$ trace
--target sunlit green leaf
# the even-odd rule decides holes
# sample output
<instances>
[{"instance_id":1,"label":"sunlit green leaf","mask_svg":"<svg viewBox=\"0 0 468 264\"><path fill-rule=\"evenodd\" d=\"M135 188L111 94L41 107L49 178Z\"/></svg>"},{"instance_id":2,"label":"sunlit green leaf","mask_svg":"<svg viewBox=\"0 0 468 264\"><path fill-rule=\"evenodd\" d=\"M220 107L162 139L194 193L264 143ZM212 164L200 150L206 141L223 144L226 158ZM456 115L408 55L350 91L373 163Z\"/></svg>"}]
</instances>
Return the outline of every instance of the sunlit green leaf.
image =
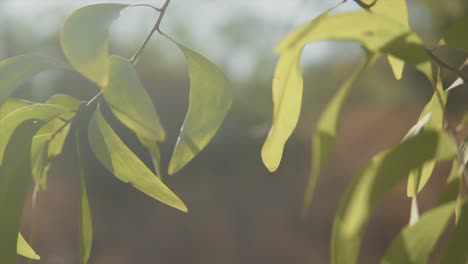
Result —
<instances>
[{"instance_id":1,"label":"sunlit green leaf","mask_svg":"<svg viewBox=\"0 0 468 264\"><path fill-rule=\"evenodd\" d=\"M75 69L87 78L103 87L107 84L109 72L109 56L108 33L111 23L120 16L120 12L128 5L105 3L86 6L77 10L67 19L62 28L60 38L63 51L68 60Z\"/></svg>"},{"instance_id":2,"label":"sunlit green leaf","mask_svg":"<svg viewBox=\"0 0 468 264\"><path fill-rule=\"evenodd\" d=\"M35 119L39 120L48 121L52 120L69 111L69 110L63 107L55 105L45 104L36 104L23 107L18 109L5 116L4 118L0 119L0 134L2 135L0 138L0 159L3 159L4 152L12 134L16 127L24 121L30 119Z\"/></svg>"},{"instance_id":3,"label":"sunlit green leaf","mask_svg":"<svg viewBox=\"0 0 468 264\"><path fill-rule=\"evenodd\" d=\"M189 162L206 146L216 133L221 125L231 106L232 102L232 94L229 80L220 68L206 58L192 50L182 45L175 42L183 53L188 63L190 78L190 88L189 107L172 155L168 170L169 174L174 174L182 168Z\"/></svg>"},{"instance_id":4,"label":"sunlit green leaf","mask_svg":"<svg viewBox=\"0 0 468 264\"><path fill-rule=\"evenodd\" d=\"M23 211L24 203L29 185L32 180L31 173L31 165L29 156L24 153L29 153L33 136L44 122L30 119L20 120L20 123L13 129L11 138L6 147L5 154L2 159L2 166L0 169L0 214L2 217L0 224L0 263L5 263L12 264L16 263L18 240L18 235Z\"/></svg>"},{"instance_id":5,"label":"sunlit green leaf","mask_svg":"<svg viewBox=\"0 0 468 264\"><path fill-rule=\"evenodd\" d=\"M17 253L20 255L30 259L36 260L40 260L40 257L34 250L26 241L23 236L19 233L18 235L17 244Z\"/></svg>"},{"instance_id":6,"label":"sunlit green leaf","mask_svg":"<svg viewBox=\"0 0 468 264\"><path fill-rule=\"evenodd\" d=\"M468 16L464 16L464 17L451 26L444 36L444 40L445 42L448 46L468 52L468 36L466 33L468 29Z\"/></svg>"},{"instance_id":7,"label":"sunlit green leaf","mask_svg":"<svg viewBox=\"0 0 468 264\"><path fill-rule=\"evenodd\" d=\"M88 138L91 149L96 157L105 168L111 172L118 178L124 182L130 183L136 188L153 198L182 211L186 212L187 209L183 202L158 178L149 170L146 166L122 141L105 120L98 108L91 119L88 130Z\"/></svg>"},{"instance_id":8,"label":"sunlit green leaf","mask_svg":"<svg viewBox=\"0 0 468 264\"><path fill-rule=\"evenodd\" d=\"M430 101L426 105L423 110L420 116L420 120L424 118L430 114L430 119L424 125L423 127L438 130L442 130L444 121L444 109L441 104L441 103L445 106L447 99L448 94L443 92L443 87L442 82L440 77L439 77L436 85L437 93L435 92ZM420 168L418 168L412 171L408 179L407 192L408 197L415 197L423 188L427 183L431 176L436 163L435 161L430 161L425 164Z\"/></svg>"},{"instance_id":9,"label":"sunlit green leaf","mask_svg":"<svg viewBox=\"0 0 468 264\"><path fill-rule=\"evenodd\" d=\"M147 139L153 142L165 140L165 132L158 115L151 101L150 97L142 85L134 68L131 64L129 60L118 56L112 56L110 59L111 64L110 69L110 76L108 85L103 88L103 95L111 110L120 121L140 137Z\"/></svg>"},{"instance_id":10,"label":"sunlit green leaf","mask_svg":"<svg viewBox=\"0 0 468 264\"><path fill-rule=\"evenodd\" d=\"M353 73L353 74L341 87L330 102L317 122L317 127L313 137L312 146L312 169L310 173L304 200L304 214L309 209L312 201L316 185L321 169L327 161L332 150L335 144L339 128L341 114L345 101L355 82L376 60L380 55L370 55L373 57L368 59L364 65Z\"/></svg>"},{"instance_id":11,"label":"sunlit green leaf","mask_svg":"<svg viewBox=\"0 0 468 264\"><path fill-rule=\"evenodd\" d=\"M447 264L464 264L468 263L468 251L466 247L468 244L468 203L465 202L461 211L461 215L459 220L455 228L452 232L447 245L441 259L440 263Z\"/></svg>"},{"instance_id":12,"label":"sunlit green leaf","mask_svg":"<svg viewBox=\"0 0 468 264\"><path fill-rule=\"evenodd\" d=\"M410 226L406 226L392 242L381 262L383 264L423 264L427 263L429 257L435 245L448 223L452 215L453 215L455 202L452 202L447 204L434 208L422 216L416 224ZM449 264L453 262L445 262Z\"/></svg>"},{"instance_id":13,"label":"sunlit green leaf","mask_svg":"<svg viewBox=\"0 0 468 264\"><path fill-rule=\"evenodd\" d=\"M22 84L30 79L35 75L47 69L62 68L66 68L67 65L49 57L38 55L20 55L0 62L0 105L4 103L11 94Z\"/></svg>"},{"instance_id":14,"label":"sunlit green leaf","mask_svg":"<svg viewBox=\"0 0 468 264\"><path fill-rule=\"evenodd\" d=\"M424 130L417 135L406 140L400 144L374 157L370 163L352 183L348 188L345 195L342 200L334 222L332 238L332 264L352 264L356 263L364 233L372 213L384 195L390 191L400 182L407 177L410 171L415 168L419 167L426 162L432 160L446 160L452 158L456 155L457 148L451 137L444 133L431 130Z\"/></svg>"},{"instance_id":15,"label":"sunlit green leaf","mask_svg":"<svg viewBox=\"0 0 468 264\"><path fill-rule=\"evenodd\" d=\"M302 103L303 83L300 61L302 49L295 49L282 54L278 62L273 80L273 103L274 107L273 114L273 123L267 138L262 149L262 159L266 167L272 172L277 170L281 160L285 143L289 138L296 126L299 118Z\"/></svg>"}]
</instances>

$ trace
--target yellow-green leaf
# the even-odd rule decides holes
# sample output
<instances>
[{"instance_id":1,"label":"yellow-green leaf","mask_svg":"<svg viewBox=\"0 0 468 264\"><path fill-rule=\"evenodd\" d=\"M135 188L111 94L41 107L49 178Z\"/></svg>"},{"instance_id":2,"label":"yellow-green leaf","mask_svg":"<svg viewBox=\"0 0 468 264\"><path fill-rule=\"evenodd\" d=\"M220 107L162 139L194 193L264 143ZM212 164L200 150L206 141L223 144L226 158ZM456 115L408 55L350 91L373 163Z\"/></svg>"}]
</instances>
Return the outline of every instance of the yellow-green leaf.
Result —
<instances>
[{"instance_id":1,"label":"yellow-green leaf","mask_svg":"<svg viewBox=\"0 0 468 264\"><path fill-rule=\"evenodd\" d=\"M231 106L232 102L232 93L229 80L220 68L206 58L192 50L176 42L175 42L183 53L188 63L190 78L190 88L189 107L178 137L170 162L168 170L169 174L173 174L180 170L196 156L209 142L214 136L221 125Z\"/></svg>"},{"instance_id":2,"label":"yellow-green leaf","mask_svg":"<svg viewBox=\"0 0 468 264\"><path fill-rule=\"evenodd\" d=\"M383 264L423 264L427 263L430 255L434 247L447 225L454 211L455 201L447 204L436 207L423 215L418 222L413 225L405 227L392 242L381 262ZM447 263L454 263L452 262L444 262Z\"/></svg>"},{"instance_id":3,"label":"yellow-green leaf","mask_svg":"<svg viewBox=\"0 0 468 264\"><path fill-rule=\"evenodd\" d=\"M33 136L41 126L43 122L32 119L20 120L20 123L13 129L11 138L6 147L5 154L2 159L2 165L0 169L0 214L3 218L0 222L0 263L5 263L12 264L17 263L16 259L18 242L18 236L24 204L29 185L32 180L31 173L31 164L29 155Z\"/></svg>"},{"instance_id":4,"label":"yellow-green leaf","mask_svg":"<svg viewBox=\"0 0 468 264\"><path fill-rule=\"evenodd\" d=\"M444 40L447 45L454 48L459 49L463 51L468 52L468 37L467 33L468 29L468 16L464 16L464 17L452 25L446 33L444 37Z\"/></svg>"},{"instance_id":5,"label":"yellow-green leaf","mask_svg":"<svg viewBox=\"0 0 468 264\"><path fill-rule=\"evenodd\" d=\"M355 82L380 56L377 54L372 56L362 67L355 71L352 75L342 86L334 96L320 117L317 123L317 127L313 137L312 146L312 168L306 189L303 212L305 214L310 207L313 197L316 185L321 169L327 161L333 147L334 147L338 132L343 105Z\"/></svg>"},{"instance_id":6,"label":"yellow-green leaf","mask_svg":"<svg viewBox=\"0 0 468 264\"><path fill-rule=\"evenodd\" d=\"M77 10L67 19L62 28L60 36L61 44L63 52L70 63L77 71L90 80L102 86L106 85L109 73L109 56L108 33L111 23L120 16L120 12L128 6L123 4L115 4L105 3L86 6Z\"/></svg>"},{"instance_id":7,"label":"yellow-green leaf","mask_svg":"<svg viewBox=\"0 0 468 264\"><path fill-rule=\"evenodd\" d=\"M21 84L30 79L35 75L45 70L57 68L64 68L68 67L66 64L46 56L36 55L21 55L19 56L13 57L3 61L0 64L0 105L4 103L7 99Z\"/></svg>"},{"instance_id":8,"label":"yellow-green leaf","mask_svg":"<svg viewBox=\"0 0 468 264\"><path fill-rule=\"evenodd\" d=\"M457 148L451 137L445 133L431 130L425 130L394 147L375 156L367 167L356 177L348 188L342 200L334 222L332 237L331 254L333 264L352 264L356 263L364 233L372 213L384 195L393 189L402 180L406 178L411 170L420 166L426 162L432 160L446 160L452 158L456 155Z\"/></svg>"},{"instance_id":9,"label":"yellow-green leaf","mask_svg":"<svg viewBox=\"0 0 468 264\"><path fill-rule=\"evenodd\" d=\"M34 250L26 241L20 232L18 235L17 244L17 253L20 255L30 259L36 260L40 260L40 257Z\"/></svg>"},{"instance_id":10,"label":"yellow-green leaf","mask_svg":"<svg viewBox=\"0 0 468 264\"><path fill-rule=\"evenodd\" d=\"M103 166L119 179L127 183L131 183L134 187L153 198L182 211L186 213L187 209L183 202L158 178L154 175L138 157L129 149L113 130L105 120L98 107L89 124L88 133L88 138L91 149L94 154Z\"/></svg>"}]
</instances>

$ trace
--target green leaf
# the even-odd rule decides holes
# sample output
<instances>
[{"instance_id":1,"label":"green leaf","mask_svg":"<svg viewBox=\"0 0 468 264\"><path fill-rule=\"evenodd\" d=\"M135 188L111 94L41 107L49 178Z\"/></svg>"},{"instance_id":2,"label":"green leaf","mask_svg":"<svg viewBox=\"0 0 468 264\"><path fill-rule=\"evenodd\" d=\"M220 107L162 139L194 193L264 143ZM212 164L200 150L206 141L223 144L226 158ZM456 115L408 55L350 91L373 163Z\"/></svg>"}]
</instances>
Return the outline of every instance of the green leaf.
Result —
<instances>
[{"instance_id":1,"label":"green leaf","mask_svg":"<svg viewBox=\"0 0 468 264\"><path fill-rule=\"evenodd\" d=\"M444 133L431 130L426 130L394 147L375 156L367 167L356 177L348 188L342 200L334 222L331 247L332 251L332 264L352 264L356 263L365 229L373 211L376 207L384 195L390 191L402 180L406 178L411 170L420 166L426 162L432 160L446 160L452 158L456 155L457 148L450 136Z\"/></svg>"},{"instance_id":2,"label":"green leaf","mask_svg":"<svg viewBox=\"0 0 468 264\"><path fill-rule=\"evenodd\" d=\"M32 179L30 157L27 153L30 153L32 138L43 123L32 119L22 120L14 129L11 138L6 147L5 155L2 160L2 166L0 169L0 214L2 217L0 224L0 256L0 263L7 263L11 264L16 263L18 236L25 199L29 185Z\"/></svg>"},{"instance_id":3,"label":"green leaf","mask_svg":"<svg viewBox=\"0 0 468 264\"><path fill-rule=\"evenodd\" d=\"M461 215L459 220L455 228L452 232L447 245L443 253L440 263L453 264L466 264L468 261L468 252L466 249L466 245L468 245L468 203L465 202L461 211Z\"/></svg>"},{"instance_id":4,"label":"green leaf","mask_svg":"<svg viewBox=\"0 0 468 264\"><path fill-rule=\"evenodd\" d=\"M0 120L12 112L18 109L32 104L30 102L18 99L7 99L5 103L0 107Z\"/></svg>"},{"instance_id":5,"label":"green leaf","mask_svg":"<svg viewBox=\"0 0 468 264\"><path fill-rule=\"evenodd\" d=\"M77 10L67 19L62 28L60 36L63 52L72 66L85 77L103 87L107 84L109 73L109 56L108 33L110 27L113 21L119 17L122 10L129 6L122 4L115 4L105 3L86 6Z\"/></svg>"},{"instance_id":6,"label":"green leaf","mask_svg":"<svg viewBox=\"0 0 468 264\"><path fill-rule=\"evenodd\" d=\"M447 204L434 208L422 216L416 224L410 226L406 226L392 242L381 262L383 264L423 264L427 263L430 255L434 247L447 225L454 211L455 201ZM444 262L447 263L454 263L452 262Z\"/></svg>"},{"instance_id":7,"label":"green leaf","mask_svg":"<svg viewBox=\"0 0 468 264\"><path fill-rule=\"evenodd\" d=\"M446 33L444 37L444 40L446 44L450 47L462 50L463 51L468 52L468 37L466 33L468 29L468 16L464 16L464 17L452 25Z\"/></svg>"},{"instance_id":8,"label":"green leaf","mask_svg":"<svg viewBox=\"0 0 468 264\"><path fill-rule=\"evenodd\" d=\"M335 144L340 124L341 114L345 101L349 94L356 80L359 79L366 70L381 56L377 54L369 58L363 66L355 71L351 76L342 86L334 96L320 117L317 123L317 127L313 137L312 146L312 168L307 185L304 202L303 214L306 214L311 205L316 185L321 169L327 161Z\"/></svg>"},{"instance_id":9,"label":"green leaf","mask_svg":"<svg viewBox=\"0 0 468 264\"><path fill-rule=\"evenodd\" d=\"M37 55L21 55L19 56L13 57L3 61L0 64L0 105L2 105L13 92L22 84L33 77L35 75L45 70L57 68L65 68L69 67L65 64L49 57Z\"/></svg>"},{"instance_id":10,"label":"green leaf","mask_svg":"<svg viewBox=\"0 0 468 264\"><path fill-rule=\"evenodd\" d=\"M436 130L442 130L444 121L444 109L441 105L441 103L445 106L447 100L448 94L443 92L443 84L439 75L436 87L437 92L435 92L431 99L426 105L423 110L420 116L420 120L424 119L426 116L430 115L430 119L426 123L425 121L424 127ZM420 168L418 168L412 171L408 179L407 189L407 193L408 197L414 197L422 190L429 180L431 176L436 163L435 161L430 161L425 164ZM439 96L442 101L443 102L439 101Z\"/></svg>"},{"instance_id":11,"label":"green leaf","mask_svg":"<svg viewBox=\"0 0 468 264\"><path fill-rule=\"evenodd\" d=\"M26 120L33 119L48 121L52 120L69 111L69 110L63 107L55 105L45 104L36 104L23 107L18 109L5 116L4 118L0 119L0 132L2 136L0 138L0 159L3 159L4 153L11 136L16 127Z\"/></svg>"},{"instance_id":12,"label":"green leaf","mask_svg":"<svg viewBox=\"0 0 468 264\"><path fill-rule=\"evenodd\" d=\"M302 103L303 81L300 62L300 58L302 53L302 49L294 49L282 54L277 64L273 81L273 103L274 107L273 116L273 123L267 138L263 146L261 154L265 165L271 172L276 171L281 161L285 144L289 138L296 126L299 118Z\"/></svg>"},{"instance_id":13,"label":"green leaf","mask_svg":"<svg viewBox=\"0 0 468 264\"><path fill-rule=\"evenodd\" d=\"M32 248L26 241L23 236L19 233L18 235L17 244L17 252L18 254L30 259L36 260L40 260L40 257Z\"/></svg>"},{"instance_id":14,"label":"green leaf","mask_svg":"<svg viewBox=\"0 0 468 264\"><path fill-rule=\"evenodd\" d=\"M229 80L220 68L206 58L192 50L174 41L181 50L188 62L190 77L190 88L189 107L173 152L168 169L169 174L173 174L180 170L196 156L209 142L214 136L221 125L231 106L232 102L232 93Z\"/></svg>"},{"instance_id":15,"label":"green leaf","mask_svg":"<svg viewBox=\"0 0 468 264\"><path fill-rule=\"evenodd\" d=\"M151 142L161 141L165 139L165 132L158 115L151 101L150 97L142 85L134 68L128 59L117 56L111 56L110 61L110 72L108 85L103 88L103 94L105 99L114 115L125 125L134 132L141 138L145 138Z\"/></svg>"},{"instance_id":16,"label":"green leaf","mask_svg":"<svg viewBox=\"0 0 468 264\"><path fill-rule=\"evenodd\" d=\"M145 165L122 141L105 120L98 108L91 119L88 130L88 138L91 149L96 157L104 167L112 173L119 179L127 183L131 183L134 187L153 198L182 211L186 213L187 209L183 202L158 178L148 169Z\"/></svg>"}]
</instances>

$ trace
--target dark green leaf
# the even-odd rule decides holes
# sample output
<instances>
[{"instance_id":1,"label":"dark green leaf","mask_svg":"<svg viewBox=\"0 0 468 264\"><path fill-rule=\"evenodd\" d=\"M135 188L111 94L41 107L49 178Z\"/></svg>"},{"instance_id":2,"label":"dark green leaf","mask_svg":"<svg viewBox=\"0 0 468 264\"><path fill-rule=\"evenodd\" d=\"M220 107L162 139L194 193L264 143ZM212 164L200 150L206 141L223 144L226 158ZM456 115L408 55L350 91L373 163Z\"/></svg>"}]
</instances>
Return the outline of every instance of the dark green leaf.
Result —
<instances>
[{"instance_id":1,"label":"dark green leaf","mask_svg":"<svg viewBox=\"0 0 468 264\"><path fill-rule=\"evenodd\" d=\"M184 46L175 42L183 53L189 65L190 81L190 87L189 108L181 129L168 169L169 174L174 174L182 168L196 156L209 142L214 136L221 125L230 108L232 101L232 93L230 88L230 82L220 68L203 56Z\"/></svg>"},{"instance_id":2,"label":"dark green leaf","mask_svg":"<svg viewBox=\"0 0 468 264\"><path fill-rule=\"evenodd\" d=\"M11 264L16 263L18 236L23 211L24 203L29 185L32 179L31 174L31 164L29 155L33 136L43 123L32 119L22 120L13 130L11 138L7 144L0 171L0 214L2 217L0 224L0 263L7 263Z\"/></svg>"},{"instance_id":3,"label":"dark green leaf","mask_svg":"<svg viewBox=\"0 0 468 264\"><path fill-rule=\"evenodd\" d=\"M447 204L437 207L424 214L416 224L405 227L393 241L381 262L383 264L424 264L428 262L428 259L435 245L448 223L454 211L455 201Z\"/></svg>"},{"instance_id":4,"label":"dark green leaf","mask_svg":"<svg viewBox=\"0 0 468 264\"><path fill-rule=\"evenodd\" d=\"M445 42L448 46L468 52L468 37L467 33L468 29L468 16L464 16L464 17L452 25L446 33L444 37Z\"/></svg>"},{"instance_id":5,"label":"dark green leaf","mask_svg":"<svg viewBox=\"0 0 468 264\"><path fill-rule=\"evenodd\" d=\"M465 202L461 211L461 215L456 227L455 228L452 233L444 252L440 263L447 264L464 264L468 263L468 252L467 248L468 242L468 203Z\"/></svg>"},{"instance_id":6,"label":"dark green leaf","mask_svg":"<svg viewBox=\"0 0 468 264\"><path fill-rule=\"evenodd\" d=\"M426 162L432 160L446 160L452 158L456 155L457 148L451 137L444 133L431 130L426 130L394 147L375 156L370 163L348 188L345 195L342 200L334 222L332 240L332 264L352 264L356 263L365 229L373 211L376 207L384 195L390 191L400 182L407 177L410 171L415 168L419 167Z\"/></svg>"},{"instance_id":7,"label":"dark green leaf","mask_svg":"<svg viewBox=\"0 0 468 264\"><path fill-rule=\"evenodd\" d=\"M130 183L136 188L153 198L182 211L186 213L187 209L183 202L158 178L148 169L145 165L122 141L105 120L98 108L91 119L88 130L88 137L91 149L96 157L105 168L111 172L118 178L124 182Z\"/></svg>"}]
</instances>

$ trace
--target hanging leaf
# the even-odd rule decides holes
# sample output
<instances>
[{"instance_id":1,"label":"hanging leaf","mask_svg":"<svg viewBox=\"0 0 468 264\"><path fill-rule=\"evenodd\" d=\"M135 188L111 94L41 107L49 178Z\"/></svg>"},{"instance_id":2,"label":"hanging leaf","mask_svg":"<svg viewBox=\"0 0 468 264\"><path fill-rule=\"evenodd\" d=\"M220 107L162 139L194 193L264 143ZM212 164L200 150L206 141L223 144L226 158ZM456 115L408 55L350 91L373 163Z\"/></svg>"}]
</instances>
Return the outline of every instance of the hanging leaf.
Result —
<instances>
[{"instance_id":1,"label":"hanging leaf","mask_svg":"<svg viewBox=\"0 0 468 264\"><path fill-rule=\"evenodd\" d=\"M88 130L88 138L91 149L96 157L104 167L112 173L119 179L127 183L131 183L134 187L153 198L182 211L186 213L187 209L183 202L158 178L148 169L145 165L122 141L105 120L98 108L91 119Z\"/></svg>"},{"instance_id":2,"label":"hanging leaf","mask_svg":"<svg viewBox=\"0 0 468 264\"><path fill-rule=\"evenodd\" d=\"M45 121L50 121L69 111L69 110L63 107L55 105L45 104L35 104L24 107L18 109L5 116L4 118L0 119L0 132L2 136L0 138L0 160L2 160L6 147L15 128L25 120L34 119Z\"/></svg>"},{"instance_id":3,"label":"hanging leaf","mask_svg":"<svg viewBox=\"0 0 468 264\"><path fill-rule=\"evenodd\" d=\"M424 214L416 224L404 228L392 242L381 262L383 264L423 264L428 262L428 259L434 247L447 225L454 211L455 202L452 202L447 204L437 207ZM454 263L452 262L442 262L445 263Z\"/></svg>"},{"instance_id":4,"label":"hanging leaf","mask_svg":"<svg viewBox=\"0 0 468 264\"><path fill-rule=\"evenodd\" d=\"M171 158L168 170L169 174L173 174L180 170L196 156L209 142L214 136L221 125L231 106L232 102L232 94L230 86L230 82L220 68L206 58L192 50L174 41L183 53L188 63L190 78L190 89L189 106L187 114L185 118Z\"/></svg>"},{"instance_id":5,"label":"hanging leaf","mask_svg":"<svg viewBox=\"0 0 468 264\"><path fill-rule=\"evenodd\" d=\"M468 52L468 37L466 33L468 28L468 16L464 16L464 17L452 25L449 29L445 34L444 38L444 42L450 47L451 47L462 50L463 51Z\"/></svg>"},{"instance_id":6,"label":"hanging leaf","mask_svg":"<svg viewBox=\"0 0 468 264\"><path fill-rule=\"evenodd\" d=\"M36 55L20 55L0 62L0 83L0 105L2 105L13 92L22 84L33 77L35 75L45 70L57 68L69 68L66 64L46 56Z\"/></svg>"},{"instance_id":7,"label":"hanging leaf","mask_svg":"<svg viewBox=\"0 0 468 264\"><path fill-rule=\"evenodd\" d=\"M23 236L19 233L18 235L17 246L17 253L20 255L30 259L36 260L40 260L40 257L32 248L26 241Z\"/></svg>"},{"instance_id":8,"label":"hanging leaf","mask_svg":"<svg viewBox=\"0 0 468 264\"><path fill-rule=\"evenodd\" d=\"M104 3L86 6L77 10L67 19L62 28L60 36L61 44L63 52L72 66L85 77L101 86L106 86L109 74L109 56L108 33L110 27L113 21L119 17L122 10L129 5Z\"/></svg>"},{"instance_id":9,"label":"hanging leaf","mask_svg":"<svg viewBox=\"0 0 468 264\"><path fill-rule=\"evenodd\" d=\"M401 180L405 179L411 170L420 166L426 162L432 160L446 160L454 157L457 150L452 138L448 135L444 133L431 130L426 130L394 147L375 156L370 163L352 183L348 188L342 200L334 222L332 238L332 264L352 264L356 263L365 229L372 213L384 195L393 189Z\"/></svg>"},{"instance_id":10,"label":"hanging leaf","mask_svg":"<svg viewBox=\"0 0 468 264\"><path fill-rule=\"evenodd\" d=\"M461 211L461 215L459 220L455 228L452 232L447 245L441 259L440 263L455 264L466 264L468 261L468 252L466 249L466 245L468 245L468 203L464 202L463 208Z\"/></svg>"},{"instance_id":11,"label":"hanging leaf","mask_svg":"<svg viewBox=\"0 0 468 264\"><path fill-rule=\"evenodd\" d=\"M345 101L349 94L354 84L362 75L380 56L377 54L371 56L361 68L357 69L347 81L341 87L330 102L320 117L317 123L317 127L313 137L312 146L312 168L306 190L304 201L303 214L305 214L310 207L312 202L316 184L322 168L327 161L335 144L340 124L341 114Z\"/></svg>"},{"instance_id":12,"label":"hanging leaf","mask_svg":"<svg viewBox=\"0 0 468 264\"><path fill-rule=\"evenodd\" d=\"M28 188L31 181L31 168L30 157L23 153L29 153L33 136L41 126L43 122L31 119L22 120L13 130L11 138L6 147L5 154L2 160L2 166L0 169L0 214L2 217L0 224L0 256L0 263L7 263L12 264L16 263L18 236L24 204Z\"/></svg>"}]
</instances>

